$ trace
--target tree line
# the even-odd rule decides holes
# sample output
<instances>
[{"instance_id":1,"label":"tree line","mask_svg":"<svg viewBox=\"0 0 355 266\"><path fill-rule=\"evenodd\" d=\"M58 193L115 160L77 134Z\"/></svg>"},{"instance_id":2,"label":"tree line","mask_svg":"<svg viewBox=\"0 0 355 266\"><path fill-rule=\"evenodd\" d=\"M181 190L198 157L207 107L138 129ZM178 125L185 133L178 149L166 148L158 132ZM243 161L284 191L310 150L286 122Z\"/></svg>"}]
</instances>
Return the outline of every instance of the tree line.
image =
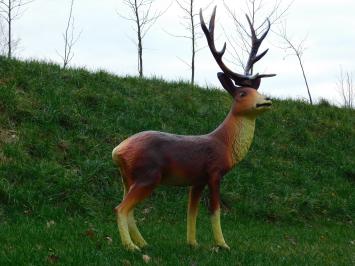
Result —
<instances>
[{"instance_id":1,"label":"tree line","mask_svg":"<svg viewBox=\"0 0 355 266\"><path fill-rule=\"evenodd\" d=\"M195 61L198 52L205 47L200 44L201 33L198 16L200 8L205 9L214 4L216 0L204 2L204 6L197 6L196 0L172 0L167 6L162 8L156 6L156 0L122 0L121 4L130 10L124 14L117 10L117 16L132 23L135 36L134 41L137 51L137 69L139 77L144 77L144 39L155 24L175 2L181 13L181 25L187 34L180 35L166 31L170 35L177 38L184 38L190 41L190 59L179 59L188 66L191 72L190 84L195 85ZM241 11L249 16L251 25L256 29L256 36L266 28L267 20L272 26L277 24L278 28L271 31L280 38L281 47L285 52L286 56L296 56L308 95L309 103L313 103L305 65L303 61L304 47L304 40L296 42L287 34L286 17L294 0L272 0L267 6L264 0L245 0L245 8ZM34 0L0 0L0 52L9 58L13 57L14 52L18 46L20 40L14 38L13 27L14 22L20 18ZM245 59L251 48L249 40L251 34L238 12L231 8L230 1L222 0L226 13L233 22L234 28L233 34L228 33L224 30L228 44L232 48L230 54L230 62L246 70ZM62 33L63 43L63 50L57 53L61 59L63 68L67 68L74 57L74 46L79 41L81 33L76 31L75 25L74 8L75 0L70 0L65 28ZM346 71L341 68L336 85L344 107L354 108L355 94L353 82L353 75L350 71Z\"/></svg>"}]
</instances>

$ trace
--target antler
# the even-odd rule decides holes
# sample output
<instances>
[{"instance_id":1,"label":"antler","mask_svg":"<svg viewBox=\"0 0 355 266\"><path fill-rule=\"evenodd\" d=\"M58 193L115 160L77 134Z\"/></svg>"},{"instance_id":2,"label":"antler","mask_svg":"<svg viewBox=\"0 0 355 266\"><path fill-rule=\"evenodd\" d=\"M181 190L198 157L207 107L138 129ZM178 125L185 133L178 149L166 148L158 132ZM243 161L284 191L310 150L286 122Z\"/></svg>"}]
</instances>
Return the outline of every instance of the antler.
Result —
<instances>
[{"instance_id":1,"label":"antler","mask_svg":"<svg viewBox=\"0 0 355 266\"><path fill-rule=\"evenodd\" d=\"M263 52L261 54L257 55L258 50L263 40L264 40L270 29L270 22L268 18L267 20L268 26L266 30L260 38L257 38L257 35L248 15L246 15L247 20L250 28L251 34L251 38L252 44L251 49L245 70L245 74L251 74L252 72L253 65L258 61L267 53L269 49L267 49ZM259 75L260 78L265 77L270 77L270 75L274 76L274 74L266 74L262 75Z\"/></svg>"},{"instance_id":2,"label":"antler","mask_svg":"<svg viewBox=\"0 0 355 266\"><path fill-rule=\"evenodd\" d=\"M248 86L252 87L256 89L259 87L261 78L274 76L277 74L258 74L252 75L252 70L253 64L260 60L263 56L267 53L268 49L261 53L262 54L257 55L258 50L262 42L266 36L270 28L270 23L268 19L268 27L267 29L260 38L257 38L255 30L248 16L246 15L250 27L251 33L251 38L252 42L251 49L248 60L246 66L244 75L236 73L231 70L226 66L222 60L222 58L226 50L226 44L225 42L221 51L217 51L214 42L214 33L216 10L216 5L212 13L208 29L205 23L202 14L202 9L200 9L200 20L202 29L205 35L210 49L215 59L222 71L238 85L244 86Z\"/></svg>"}]
</instances>

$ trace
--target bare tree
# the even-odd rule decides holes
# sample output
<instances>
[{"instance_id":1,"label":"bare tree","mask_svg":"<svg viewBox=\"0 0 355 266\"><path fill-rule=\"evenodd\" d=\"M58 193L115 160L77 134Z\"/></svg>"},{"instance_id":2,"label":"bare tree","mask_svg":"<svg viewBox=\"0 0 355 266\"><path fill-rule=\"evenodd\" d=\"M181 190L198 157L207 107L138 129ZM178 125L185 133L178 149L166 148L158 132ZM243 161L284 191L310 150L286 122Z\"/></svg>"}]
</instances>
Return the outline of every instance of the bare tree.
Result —
<instances>
[{"instance_id":1,"label":"bare tree","mask_svg":"<svg viewBox=\"0 0 355 266\"><path fill-rule=\"evenodd\" d=\"M302 73L304 81L306 86L310 104L312 105L313 103L307 78L306 75L302 58L303 55L305 50L304 43L306 39L307 38L305 38L298 43L297 44L291 40L291 39L287 34L286 27L287 26L283 25L278 34L282 39L284 42L284 46L280 48L285 49L286 55L286 56L293 55L297 57Z\"/></svg>"},{"instance_id":2,"label":"bare tree","mask_svg":"<svg viewBox=\"0 0 355 266\"><path fill-rule=\"evenodd\" d=\"M175 0L177 4L183 12L185 14L182 16L183 22L180 23L188 33L185 35L177 35L169 33L171 35L175 37L188 39L191 43L191 63L189 63L184 60L180 58L179 59L188 66L191 70L191 85L194 85L195 79L195 60L197 52L201 50L198 46L197 40L201 38L202 34L196 29L200 26L200 22L195 22L195 17L199 15L199 13L195 11L195 0ZM211 5L213 1L211 1L204 9Z\"/></svg>"},{"instance_id":3,"label":"bare tree","mask_svg":"<svg viewBox=\"0 0 355 266\"><path fill-rule=\"evenodd\" d=\"M27 5L34 1L35 0L0 0L0 16L5 20L7 28L6 31L6 39L7 57L10 58L12 57L14 48L18 45L18 40L13 39L13 21L17 19L22 15L24 10L23 8Z\"/></svg>"},{"instance_id":4,"label":"bare tree","mask_svg":"<svg viewBox=\"0 0 355 266\"><path fill-rule=\"evenodd\" d=\"M5 55L6 51L7 42L6 40L6 36L5 27L2 21L0 19L0 55Z\"/></svg>"},{"instance_id":5,"label":"bare tree","mask_svg":"<svg viewBox=\"0 0 355 266\"><path fill-rule=\"evenodd\" d=\"M264 30L269 25L280 23L293 3L293 0L288 1L280 0L268 1L269 5L268 7L265 1L261 0L246 0L246 12L249 18L247 22L255 28L255 36L261 35ZM239 18L241 17L235 11L231 10L224 0L225 7L232 18L238 34L238 39L232 36L226 37L233 50L232 58L245 70L249 65L242 62L245 62L245 55L249 54L251 50L251 46L249 42L250 35L246 28ZM283 39L284 43L283 49L293 55L297 57L307 89L310 103L313 104L311 95L302 59L303 53L305 49L303 45L304 44L304 40L299 43L300 44L295 45L288 36L286 30L286 26L284 23L282 29L278 32L272 31ZM269 19L261 21L265 16ZM252 68L249 74L253 74L253 70Z\"/></svg>"},{"instance_id":6,"label":"bare tree","mask_svg":"<svg viewBox=\"0 0 355 266\"><path fill-rule=\"evenodd\" d=\"M353 75L351 72L347 71L344 72L342 68L340 68L340 71L337 82L337 88L342 100L342 103L345 108L354 108L355 94L355 90L353 80Z\"/></svg>"},{"instance_id":7,"label":"bare tree","mask_svg":"<svg viewBox=\"0 0 355 266\"><path fill-rule=\"evenodd\" d=\"M248 30L249 28L249 22L255 30L256 37L260 36L269 26L277 23L284 17L291 6L294 0L278 0L268 1L267 5L265 0L245 0L245 8L239 8L240 12L231 9L227 0L223 0L224 6L233 21L237 34L230 35L226 34L227 40L231 48L233 53L229 53L229 57L233 60L227 60L241 67L244 71L247 67L245 58L248 58L252 47L250 41L251 36ZM251 19L245 20L245 14ZM253 69L251 69L249 74L253 74ZM248 21L248 24L244 23Z\"/></svg>"},{"instance_id":8,"label":"bare tree","mask_svg":"<svg viewBox=\"0 0 355 266\"><path fill-rule=\"evenodd\" d=\"M71 0L69 14L65 30L66 31L62 34L64 42L64 49L63 54L57 54L62 58L63 62L63 67L65 70L73 58L74 57L73 48L76 43L79 39L81 34L81 31L79 34L75 35L75 20L73 14L73 12L74 0Z\"/></svg>"},{"instance_id":9,"label":"bare tree","mask_svg":"<svg viewBox=\"0 0 355 266\"><path fill-rule=\"evenodd\" d=\"M131 13L129 16L124 15L120 13L118 13L119 16L126 20L133 22L135 26L134 29L137 35L136 36L137 38L135 42L137 46L138 56L138 67L139 77L143 77L143 40L146 35L151 28L157 20L166 10L162 11L154 10L153 11L152 6L155 0L123 0L123 2L129 9Z\"/></svg>"}]
</instances>

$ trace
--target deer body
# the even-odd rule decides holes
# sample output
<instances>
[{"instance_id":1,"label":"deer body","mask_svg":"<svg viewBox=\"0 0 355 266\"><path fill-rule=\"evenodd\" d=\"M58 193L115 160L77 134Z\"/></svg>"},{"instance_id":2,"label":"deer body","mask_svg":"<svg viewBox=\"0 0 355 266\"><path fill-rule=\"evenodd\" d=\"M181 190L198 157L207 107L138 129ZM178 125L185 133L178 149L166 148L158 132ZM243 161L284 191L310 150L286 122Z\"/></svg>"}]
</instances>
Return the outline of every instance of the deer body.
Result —
<instances>
[{"instance_id":1,"label":"deer body","mask_svg":"<svg viewBox=\"0 0 355 266\"><path fill-rule=\"evenodd\" d=\"M271 101L257 92L260 82L260 78L274 75L243 75L232 72L223 64L222 59L225 47L219 52L215 50L213 37L215 10L212 15L209 31L207 28L200 13L201 24L204 31L211 51L224 73L218 73L218 77L222 85L233 97L233 102L230 111L223 122L213 131L209 134L197 136L184 136L154 131L147 131L136 134L123 141L113 150L112 155L113 160L120 169L124 188L124 195L123 200L115 209L117 216L118 227L123 245L130 250L138 250L146 244L135 223L133 211L135 206L151 194L154 189L160 184L178 186L190 186L187 223L187 243L193 246L197 246L196 235L196 221L198 209L198 204L203 190L207 185L210 193L210 209L212 229L216 244L223 248L229 249L223 237L220 222L220 183L224 175L244 158L253 140L256 117L270 107ZM256 56L257 49L265 35L260 39L256 38L248 18L252 33L252 44L253 50L248 61L248 66L252 67L266 52ZM233 85L232 78L237 85Z\"/></svg>"},{"instance_id":2,"label":"deer body","mask_svg":"<svg viewBox=\"0 0 355 266\"><path fill-rule=\"evenodd\" d=\"M159 132L152 131L148 131L137 134L131 137L121 145L114 150L114 160L123 161L127 168L139 175L140 170L145 173L147 170L159 172L159 183L168 185L183 186L191 186L195 184L204 183L206 178L206 174L216 165L220 168L227 168L228 165L221 166L221 162L225 161L226 155L222 148L214 149L219 143L209 135L197 136L182 136ZM136 181L133 174L133 180L128 182Z\"/></svg>"},{"instance_id":3,"label":"deer body","mask_svg":"<svg viewBox=\"0 0 355 266\"><path fill-rule=\"evenodd\" d=\"M255 117L237 117L230 113L222 124L214 131L207 135L195 136L184 136L155 131L147 131L136 134L125 140L113 150L113 159L121 168L125 173L132 172L132 176L127 178L126 182L130 184L139 180L140 172L145 173L150 171L159 172L160 179L159 183L167 185L180 186L192 186L201 184L205 185L213 172L217 172L223 175L229 171L233 166L244 158L252 142L255 124Z\"/></svg>"}]
</instances>

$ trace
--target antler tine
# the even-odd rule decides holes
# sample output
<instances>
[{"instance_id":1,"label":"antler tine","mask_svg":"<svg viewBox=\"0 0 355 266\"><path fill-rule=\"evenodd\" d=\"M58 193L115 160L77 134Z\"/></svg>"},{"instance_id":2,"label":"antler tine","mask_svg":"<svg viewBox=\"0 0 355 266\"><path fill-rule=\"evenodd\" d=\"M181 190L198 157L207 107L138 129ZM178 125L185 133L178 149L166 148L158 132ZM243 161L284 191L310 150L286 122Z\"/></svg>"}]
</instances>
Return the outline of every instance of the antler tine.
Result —
<instances>
[{"instance_id":1,"label":"antler tine","mask_svg":"<svg viewBox=\"0 0 355 266\"><path fill-rule=\"evenodd\" d=\"M216 6L215 6L212 14L210 19L209 26L209 31L210 35L214 41L214 34L215 22L216 10ZM200 9L200 14L202 14L202 9Z\"/></svg>"},{"instance_id":2,"label":"antler tine","mask_svg":"<svg viewBox=\"0 0 355 266\"><path fill-rule=\"evenodd\" d=\"M202 9L200 9L200 19L202 28L206 36L208 43L209 46L214 55L218 56L221 59L225 52L226 48L226 43L224 43L224 45L221 51L217 51L217 50L214 43L214 35L215 21L216 7L215 7L211 16L211 18L209 23L209 27L208 30L204 20L202 13Z\"/></svg>"},{"instance_id":3,"label":"antler tine","mask_svg":"<svg viewBox=\"0 0 355 266\"><path fill-rule=\"evenodd\" d=\"M266 20L268 24L268 27L267 28L261 37L259 38L261 42L264 40L268 33L270 29L271 25L269 18L266 19Z\"/></svg>"},{"instance_id":4,"label":"antler tine","mask_svg":"<svg viewBox=\"0 0 355 266\"><path fill-rule=\"evenodd\" d=\"M269 19L267 19L268 26L266 30L259 39L257 36L255 30L248 15L246 13L246 17L250 28L251 34L251 38L252 44L251 49L247 63L245 69L245 73L246 75L251 74L253 65L258 61L267 53L269 49L267 49L258 55L257 54L259 48L263 40L264 40L268 33L270 29L271 25ZM271 74L270 75L274 76L275 75ZM256 74L257 75L260 77L260 75ZM267 77L269 77L268 73ZM262 76L265 77L265 75Z\"/></svg>"},{"instance_id":5,"label":"antler tine","mask_svg":"<svg viewBox=\"0 0 355 266\"><path fill-rule=\"evenodd\" d=\"M245 15L246 17L249 25L252 36L251 35L252 39L257 39L256 35L255 30L251 21L248 15L246 13Z\"/></svg>"},{"instance_id":6,"label":"antler tine","mask_svg":"<svg viewBox=\"0 0 355 266\"><path fill-rule=\"evenodd\" d=\"M217 6L215 6L212 14L211 17L209 25L209 30L207 27L204 20L202 12L202 9L200 9L200 20L202 29L206 37L208 44L209 47L217 63L224 73L232 79L236 81L237 82L242 82L243 80L247 80L255 78L256 77L251 76L247 76L240 74L234 72L227 67L222 60L222 58L226 50L226 42L225 42L221 51L217 51L214 41L214 34L215 22L216 10Z\"/></svg>"}]
</instances>

